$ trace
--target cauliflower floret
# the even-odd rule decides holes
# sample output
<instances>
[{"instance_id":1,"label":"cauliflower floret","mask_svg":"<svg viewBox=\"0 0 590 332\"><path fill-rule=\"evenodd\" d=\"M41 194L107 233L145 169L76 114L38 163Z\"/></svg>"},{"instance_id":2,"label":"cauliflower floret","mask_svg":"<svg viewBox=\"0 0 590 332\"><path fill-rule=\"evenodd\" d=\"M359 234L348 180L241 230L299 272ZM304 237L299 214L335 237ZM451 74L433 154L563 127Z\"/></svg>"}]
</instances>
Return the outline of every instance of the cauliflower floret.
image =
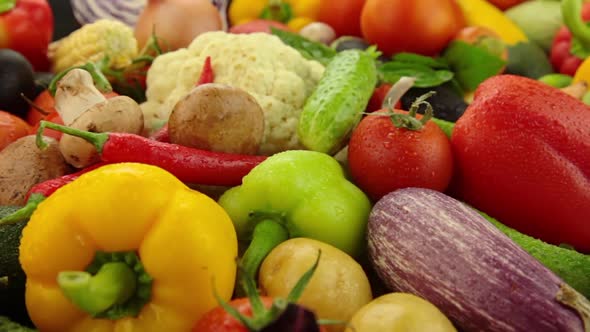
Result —
<instances>
[{"instance_id":1,"label":"cauliflower floret","mask_svg":"<svg viewBox=\"0 0 590 332\"><path fill-rule=\"evenodd\" d=\"M299 116L306 101L318 83L324 71L324 67L318 62L305 59L298 51L282 43L278 37L265 33L243 34L231 34L221 31L202 33L187 48L164 54L156 58L148 72L147 79L147 101L141 105L144 114L146 128L151 128L167 120L175 104L190 91L200 76L203 64L207 56L211 58L216 83L228 84L243 89L252 95L262 107L265 117L265 131L260 153L271 154L286 150L303 148L297 136L297 127Z\"/></svg>"}]
</instances>

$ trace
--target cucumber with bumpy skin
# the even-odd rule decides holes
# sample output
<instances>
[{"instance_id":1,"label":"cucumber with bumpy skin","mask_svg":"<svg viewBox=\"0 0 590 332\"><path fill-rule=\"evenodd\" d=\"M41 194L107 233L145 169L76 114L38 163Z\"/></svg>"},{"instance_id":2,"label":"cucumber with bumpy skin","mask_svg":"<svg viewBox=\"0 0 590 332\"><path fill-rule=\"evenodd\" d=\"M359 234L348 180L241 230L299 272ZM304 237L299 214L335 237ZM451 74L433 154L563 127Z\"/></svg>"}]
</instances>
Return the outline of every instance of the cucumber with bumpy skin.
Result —
<instances>
[{"instance_id":1,"label":"cucumber with bumpy skin","mask_svg":"<svg viewBox=\"0 0 590 332\"><path fill-rule=\"evenodd\" d=\"M365 51L355 50L348 50L338 53L329 63L317 87L307 101L300 116L298 127L298 133L301 143L308 149L325 153L334 154L344 146L347 138L352 130L358 123L374 91L377 81L376 58L380 55L372 47Z\"/></svg>"}]
</instances>

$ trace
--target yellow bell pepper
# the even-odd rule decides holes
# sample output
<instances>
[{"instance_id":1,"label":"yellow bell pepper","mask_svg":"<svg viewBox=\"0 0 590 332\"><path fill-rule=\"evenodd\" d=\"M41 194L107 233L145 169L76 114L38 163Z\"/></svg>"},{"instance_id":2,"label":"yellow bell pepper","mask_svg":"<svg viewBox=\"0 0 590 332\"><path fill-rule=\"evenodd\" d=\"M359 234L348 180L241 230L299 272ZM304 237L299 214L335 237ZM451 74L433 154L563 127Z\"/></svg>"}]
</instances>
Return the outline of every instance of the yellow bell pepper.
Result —
<instances>
[{"instance_id":1,"label":"yellow bell pepper","mask_svg":"<svg viewBox=\"0 0 590 332\"><path fill-rule=\"evenodd\" d=\"M590 85L590 57L587 57L578 68L575 73L573 80L573 83L577 83L583 81Z\"/></svg>"},{"instance_id":2,"label":"yellow bell pepper","mask_svg":"<svg viewBox=\"0 0 590 332\"><path fill-rule=\"evenodd\" d=\"M235 0L230 4L229 11L229 16L231 25L237 25L261 18L275 20L287 24L293 31L298 31L308 24L316 21L319 14L320 0Z\"/></svg>"},{"instance_id":3,"label":"yellow bell pepper","mask_svg":"<svg viewBox=\"0 0 590 332\"><path fill-rule=\"evenodd\" d=\"M228 215L214 200L187 187L171 174L155 166L133 163L124 163L104 166L88 173L60 189L40 204L23 231L19 259L27 276L26 291L26 302L29 315L41 332L91 331L95 332L152 331L187 332L205 312L217 306L213 288L222 299L229 300L233 291L236 273L237 239L233 225Z\"/></svg>"}]
</instances>

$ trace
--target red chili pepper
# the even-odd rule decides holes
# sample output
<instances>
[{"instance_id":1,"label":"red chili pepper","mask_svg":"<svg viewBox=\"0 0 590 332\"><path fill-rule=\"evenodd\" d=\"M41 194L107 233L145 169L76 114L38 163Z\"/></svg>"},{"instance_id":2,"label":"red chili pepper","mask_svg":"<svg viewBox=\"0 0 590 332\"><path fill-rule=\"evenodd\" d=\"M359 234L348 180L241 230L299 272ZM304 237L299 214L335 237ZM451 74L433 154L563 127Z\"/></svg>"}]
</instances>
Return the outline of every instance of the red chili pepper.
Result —
<instances>
[{"instance_id":1,"label":"red chili pepper","mask_svg":"<svg viewBox=\"0 0 590 332\"><path fill-rule=\"evenodd\" d=\"M213 83L214 81L214 74L211 62L211 58L209 55L205 60L202 70L201 75L196 85L197 86L208 83Z\"/></svg>"},{"instance_id":2,"label":"red chili pepper","mask_svg":"<svg viewBox=\"0 0 590 332\"><path fill-rule=\"evenodd\" d=\"M148 164L163 168L174 175L183 182L206 185L229 186L235 186L241 184L243 177L248 174L250 170L266 159L266 156L242 155L208 151L172 144L159 142L135 134L125 133L95 133L79 130L45 121L41 121L39 133L46 127L74 136L79 137L93 144L98 152L103 162L110 163L133 162ZM38 134L37 145L42 148L46 145Z\"/></svg>"},{"instance_id":3,"label":"red chili pepper","mask_svg":"<svg viewBox=\"0 0 590 332\"><path fill-rule=\"evenodd\" d=\"M162 128L157 131L150 136L150 139L160 142L166 143L170 143L170 140L168 128L168 124L165 124Z\"/></svg>"},{"instance_id":4,"label":"red chili pepper","mask_svg":"<svg viewBox=\"0 0 590 332\"><path fill-rule=\"evenodd\" d=\"M553 41L550 56L550 60L554 69L563 74L573 76L578 68L586 57L590 54L590 29L583 24L584 21L590 21L590 2L583 3L580 11L580 4L576 4L577 0L567 0L563 2L562 9L566 26L561 27L556 34ZM578 16L580 14L581 21Z\"/></svg>"},{"instance_id":5,"label":"red chili pepper","mask_svg":"<svg viewBox=\"0 0 590 332\"><path fill-rule=\"evenodd\" d=\"M26 202L26 205L13 213L5 217L0 219L0 224L5 224L23 221L29 219L32 214L36 209L39 203L40 203L56 191L65 185L75 180L82 175L95 169L105 165L106 163L101 162L85 168L75 173L69 174L53 179L48 180L35 185L30 189L25 198Z\"/></svg>"}]
</instances>

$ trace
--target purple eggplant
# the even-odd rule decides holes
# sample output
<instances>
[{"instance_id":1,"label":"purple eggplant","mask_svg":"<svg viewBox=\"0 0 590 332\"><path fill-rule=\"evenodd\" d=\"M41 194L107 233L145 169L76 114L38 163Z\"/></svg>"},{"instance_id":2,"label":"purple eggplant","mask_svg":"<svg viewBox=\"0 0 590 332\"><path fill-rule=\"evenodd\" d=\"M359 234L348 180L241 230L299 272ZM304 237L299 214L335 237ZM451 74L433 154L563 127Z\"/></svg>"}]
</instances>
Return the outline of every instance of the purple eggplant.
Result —
<instances>
[{"instance_id":1,"label":"purple eggplant","mask_svg":"<svg viewBox=\"0 0 590 332\"><path fill-rule=\"evenodd\" d=\"M407 188L390 193L377 202L371 213L368 225L368 249L371 262L382 281L392 290L412 293L422 297L434 304L463 331L477 331L576 332L589 331L590 302L496 228L470 207L442 193L427 189Z\"/></svg>"}]
</instances>

